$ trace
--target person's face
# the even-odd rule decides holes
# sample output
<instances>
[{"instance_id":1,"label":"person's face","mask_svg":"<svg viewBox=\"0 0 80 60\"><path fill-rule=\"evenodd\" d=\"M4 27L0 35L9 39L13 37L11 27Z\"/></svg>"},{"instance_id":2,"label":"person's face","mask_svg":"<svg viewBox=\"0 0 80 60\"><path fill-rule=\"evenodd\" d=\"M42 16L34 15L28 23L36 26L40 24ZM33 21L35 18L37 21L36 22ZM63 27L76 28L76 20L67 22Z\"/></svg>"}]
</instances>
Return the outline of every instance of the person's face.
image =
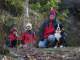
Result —
<instances>
[{"instance_id":1,"label":"person's face","mask_svg":"<svg viewBox=\"0 0 80 60\"><path fill-rule=\"evenodd\" d=\"M54 20L55 16L53 15L51 15L49 16L50 20Z\"/></svg>"},{"instance_id":2,"label":"person's face","mask_svg":"<svg viewBox=\"0 0 80 60\"><path fill-rule=\"evenodd\" d=\"M26 26L28 27L25 29L30 30L30 26Z\"/></svg>"},{"instance_id":3,"label":"person's face","mask_svg":"<svg viewBox=\"0 0 80 60\"><path fill-rule=\"evenodd\" d=\"M26 31L28 31L32 29L30 28L32 27L28 26L26 27Z\"/></svg>"}]
</instances>

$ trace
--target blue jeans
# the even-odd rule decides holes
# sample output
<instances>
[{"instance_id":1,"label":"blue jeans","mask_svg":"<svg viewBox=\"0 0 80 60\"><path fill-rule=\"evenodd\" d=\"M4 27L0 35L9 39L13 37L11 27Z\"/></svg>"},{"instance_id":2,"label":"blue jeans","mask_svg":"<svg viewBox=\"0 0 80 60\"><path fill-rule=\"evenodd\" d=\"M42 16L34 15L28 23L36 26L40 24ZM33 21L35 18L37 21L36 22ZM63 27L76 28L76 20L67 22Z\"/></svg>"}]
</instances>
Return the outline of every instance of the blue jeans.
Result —
<instances>
[{"instance_id":1,"label":"blue jeans","mask_svg":"<svg viewBox=\"0 0 80 60\"><path fill-rule=\"evenodd\" d=\"M39 47L42 48L46 48L47 46L48 41L45 39L44 40L40 40L38 44Z\"/></svg>"},{"instance_id":2,"label":"blue jeans","mask_svg":"<svg viewBox=\"0 0 80 60\"><path fill-rule=\"evenodd\" d=\"M57 41L56 40L55 36L53 35L49 35L48 38L49 44L50 42L51 47L54 47L55 46Z\"/></svg>"},{"instance_id":3,"label":"blue jeans","mask_svg":"<svg viewBox=\"0 0 80 60\"><path fill-rule=\"evenodd\" d=\"M53 47L56 43L55 38L55 36L53 35L49 35L47 39L41 40L39 42L38 46L44 48L48 47L48 45L50 42Z\"/></svg>"},{"instance_id":4,"label":"blue jeans","mask_svg":"<svg viewBox=\"0 0 80 60\"><path fill-rule=\"evenodd\" d=\"M48 37L48 41L53 42L55 41L55 36L53 35L49 35Z\"/></svg>"}]
</instances>

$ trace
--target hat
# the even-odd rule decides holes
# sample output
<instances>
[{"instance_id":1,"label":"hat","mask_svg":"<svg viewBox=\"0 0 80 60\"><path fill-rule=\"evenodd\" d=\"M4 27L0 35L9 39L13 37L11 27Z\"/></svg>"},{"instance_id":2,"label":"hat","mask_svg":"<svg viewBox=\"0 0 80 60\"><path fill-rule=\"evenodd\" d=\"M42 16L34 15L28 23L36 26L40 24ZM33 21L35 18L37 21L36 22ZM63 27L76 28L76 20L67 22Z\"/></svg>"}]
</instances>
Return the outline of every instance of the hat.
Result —
<instances>
[{"instance_id":1,"label":"hat","mask_svg":"<svg viewBox=\"0 0 80 60\"><path fill-rule=\"evenodd\" d=\"M54 15L55 16L57 12L56 13L56 9L52 7L50 10L50 15Z\"/></svg>"}]
</instances>

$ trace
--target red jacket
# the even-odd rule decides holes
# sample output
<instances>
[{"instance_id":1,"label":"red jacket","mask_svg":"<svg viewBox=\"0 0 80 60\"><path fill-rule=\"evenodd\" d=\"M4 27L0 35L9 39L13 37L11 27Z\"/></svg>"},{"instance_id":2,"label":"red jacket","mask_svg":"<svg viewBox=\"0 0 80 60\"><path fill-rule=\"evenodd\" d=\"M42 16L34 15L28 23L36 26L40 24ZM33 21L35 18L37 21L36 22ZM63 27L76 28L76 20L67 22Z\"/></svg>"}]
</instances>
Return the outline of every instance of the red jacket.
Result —
<instances>
[{"instance_id":1,"label":"red jacket","mask_svg":"<svg viewBox=\"0 0 80 60\"><path fill-rule=\"evenodd\" d=\"M11 32L8 37L10 41L16 40L17 39L16 35L12 32Z\"/></svg>"},{"instance_id":2,"label":"red jacket","mask_svg":"<svg viewBox=\"0 0 80 60\"><path fill-rule=\"evenodd\" d=\"M22 35L22 40L24 44L27 44L35 42L35 34L34 33L24 32Z\"/></svg>"},{"instance_id":3,"label":"red jacket","mask_svg":"<svg viewBox=\"0 0 80 60\"><path fill-rule=\"evenodd\" d=\"M50 21L49 26L44 27L44 36L43 34L44 38L48 38L49 35L54 33L55 31L55 29L52 22L51 23Z\"/></svg>"}]
</instances>

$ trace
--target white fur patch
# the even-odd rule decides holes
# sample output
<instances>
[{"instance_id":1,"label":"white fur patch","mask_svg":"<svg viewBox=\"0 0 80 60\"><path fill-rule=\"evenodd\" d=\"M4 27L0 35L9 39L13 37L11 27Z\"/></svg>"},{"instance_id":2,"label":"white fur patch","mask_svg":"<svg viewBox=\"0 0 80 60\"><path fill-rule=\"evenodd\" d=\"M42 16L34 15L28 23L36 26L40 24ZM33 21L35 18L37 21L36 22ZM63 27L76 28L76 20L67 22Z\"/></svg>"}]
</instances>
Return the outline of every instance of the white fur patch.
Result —
<instances>
[{"instance_id":1,"label":"white fur patch","mask_svg":"<svg viewBox=\"0 0 80 60\"><path fill-rule=\"evenodd\" d=\"M56 33L54 34L56 39L59 40L61 38L61 34L60 33Z\"/></svg>"}]
</instances>

